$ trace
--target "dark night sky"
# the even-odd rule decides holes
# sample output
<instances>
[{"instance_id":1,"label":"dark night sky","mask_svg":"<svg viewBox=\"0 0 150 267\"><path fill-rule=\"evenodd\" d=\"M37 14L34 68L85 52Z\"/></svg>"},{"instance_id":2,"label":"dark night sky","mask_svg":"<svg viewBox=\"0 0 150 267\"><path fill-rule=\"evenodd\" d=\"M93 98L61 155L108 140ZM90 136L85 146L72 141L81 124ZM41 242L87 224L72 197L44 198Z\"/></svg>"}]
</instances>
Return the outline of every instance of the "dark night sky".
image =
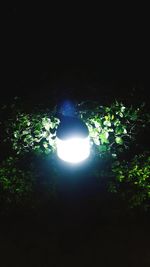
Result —
<instances>
[{"instance_id":1,"label":"dark night sky","mask_svg":"<svg viewBox=\"0 0 150 267\"><path fill-rule=\"evenodd\" d=\"M69 28L62 26L63 21L65 25L65 19L59 21L56 16L54 21L52 17L52 12L33 8L9 8L4 10L3 15L3 35L2 42L4 47L3 52L1 88L1 99L7 99L17 95L28 98L45 97L51 97L55 99L58 97L64 97L67 95L80 98L95 98L108 95L125 94L125 90L129 90L133 87L137 87L146 92L148 87L147 82L148 73L144 51L139 44L140 36L136 36L136 30L132 31L128 36L123 28L116 33L104 23L95 35L94 27L91 27L92 36L90 35L88 21L83 28L80 24L80 32L78 26ZM100 40L100 46L95 38Z\"/></svg>"}]
</instances>

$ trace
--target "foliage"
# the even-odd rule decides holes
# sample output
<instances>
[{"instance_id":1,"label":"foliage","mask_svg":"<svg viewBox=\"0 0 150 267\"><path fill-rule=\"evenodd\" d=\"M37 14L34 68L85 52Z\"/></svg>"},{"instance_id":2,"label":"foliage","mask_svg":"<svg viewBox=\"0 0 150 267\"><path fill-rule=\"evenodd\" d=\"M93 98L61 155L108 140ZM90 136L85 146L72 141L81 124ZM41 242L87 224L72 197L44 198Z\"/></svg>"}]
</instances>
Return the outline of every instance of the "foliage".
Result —
<instances>
[{"instance_id":1,"label":"foliage","mask_svg":"<svg viewBox=\"0 0 150 267\"><path fill-rule=\"evenodd\" d=\"M118 161L114 162L112 168L112 170L115 176L115 182L111 183L110 191L114 192L118 192L129 202L130 206L131 207L142 206L146 208L150 205L150 200L149 202L150 196L150 153L146 152L140 155L135 155L131 162L123 161L122 162Z\"/></svg>"},{"instance_id":2,"label":"foliage","mask_svg":"<svg viewBox=\"0 0 150 267\"><path fill-rule=\"evenodd\" d=\"M110 152L113 157L117 157L118 153L122 152L126 149L128 149L131 143L136 140L136 136L141 127L144 127L146 122L150 121L143 117L142 109L138 108L129 107L125 107L123 104L116 101L109 107L95 105L95 107L90 110L90 108L86 109L83 103L78 106L79 112L79 116L84 120L88 127L92 144L93 144L97 151L95 152L102 156ZM59 123L59 119L54 116L53 113L46 113L42 112L36 114L18 113L15 120L14 120L8 125L7 130L8 134L6 140L11 139L12 147L18 154L33 150L34 151L39 154L48 154L55 151L56 147L55 139L56 137L56 130Z\"/></svg>"},{"instance_id":3,"label":"foliage","mask_svg":"<svg viewBox=\"0 0 150 267\"><path fill-rule=\"evenodd\" d=\"M8 204L11 203L22 203L31 197L31 195L33 191L33 185L35 181L34 176L33 176L31 171L30 170L26 170L26 171L22 169L17 166L18 159L10 156L0 164L0 185L1 197L0 199L2 203L4 199L4 202Z\"/></svg>"},{"instance_id":4,"label":"foliage","mask_svg":"<svg viewBox=\"0 0 150 267\"><path fill-rule=\"evenodd\" d=\"M92 142L97 148L97 153L102 156L109 153L115 158L117 158L119 154L130 148L130 146L135 140L136 142L136 137L142 128L150 124L150 118L149 114L145 114L143 111L143 103L140 108L126 107L123 104L116 101L110 107L106 106L98 106L96 102L94 107L88 108L83 104L85 103L80 104L80 115L82 119L86 122L89 129L90 135Z\"/></svg>"},{"instance_id":5,"label":"foliage","mask_svg":"<svg viewBox=\"0 0 150 267\"><path fill-rule=\"evenodd\" d=\"M138 144L137 139L141 136L141 131L146 132L150 124L150 113L146 112L144 104L139 107L128 106L116 101L109 106L101 106L95 102L84 102L77 105L78 115L87 125L89 130L92 151L98 161L97 168L93 173L95 177L105 176L113 178L113 181L110 185L110 192L120 192L124 198L129 199L129 203L131 207L143 205L145 206L150 196L149 167L150 157L142 151L147 150L142 139ZM26 199L28 195L32 194L33 185L38 176L41 175L39 169L37 171L38 175L33 174L29 166L29 171L20 168L17 162L26 154L32 154L39 157L41 162L41 156L47 157L51 156L52 163L50 172L51 177L56 176L56 167L52 159L56 149L56 131L59 124L59 120L56 116L54 110L43 110L36 112L28 112L18 110L12 113L6 120L4 124L1 123L1 147L9 146L9 155L14 156L5 158L0 167L0 183L2 195L6 198L8 202L12 200L18 202L22 199ZM48 179L45 188L49 196L52 185L48 186ZM137 147L140 148L141 156L137 152ZM125 156L128 150L130 157ZM99 168L99 160L102 164Z\"/></svg>"},{"instance_id":6,"label":"foliage","mask_svg":"<svg viewBox=\"0 0 150 267\"><path fill-rule=\"evenodd\" d=\"M29 157L29 159L26 157L13 157L9 156L9 157L2 161L0 165L0 206L5 208L7 211L11 211L13 207L14 208L19 207L34 209L38 209L44 205L48 202L54 200L56 197L56 182L51 172L50 174L50 169L47 170L45 164L43 165L43 161L40 157L40 165L39 163L39 159ZM0 214L2 211L0 209ZM51 163L50 166L51 169Z\"/></svg>"},{"instance_id":7,"label":"foliage","mask_svg":"<svg viewBox=\"0 0 150 267\"><path fill-rule=\"evenodd\" d=\"M15 120L10 123L12 124L8 126L7 132L8 131L10 135L4 140L6 141L11 137L11 141L13 149L15 150L17 154L19 154L33 150L37 154L41 154L43 153L48 154L54 151L56 147L55 143L56 131L59 121L58 119L53 116L50 116L46 114L32 114L18 113Z\"/></svg>"}]
</instances>

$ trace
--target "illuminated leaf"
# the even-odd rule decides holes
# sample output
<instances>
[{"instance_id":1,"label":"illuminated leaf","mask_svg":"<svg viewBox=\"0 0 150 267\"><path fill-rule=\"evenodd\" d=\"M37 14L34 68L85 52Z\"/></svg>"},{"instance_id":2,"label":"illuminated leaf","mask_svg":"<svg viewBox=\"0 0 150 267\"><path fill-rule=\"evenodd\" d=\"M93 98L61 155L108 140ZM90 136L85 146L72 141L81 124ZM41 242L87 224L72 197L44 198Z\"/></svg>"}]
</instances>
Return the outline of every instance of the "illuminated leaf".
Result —
<instances>
[{"instance_id":1,"label":"illuminated leaf","mask_svg":"<svg viewBox=\"0 0 150 267\"><path fill-rule=\"evenodd\" d=\"M116 137L115 139L116 143L122 145L123 143L123 139L120 137Z\"/></svg>"},{"instance_id":2,"label":"illuminated leaf","mask_svg":"<svg viewBox=\"0 0 150 267\"><path fill-rule=\"evenodd\" d=\"M104 123L102 123L106 126L111 127L111 122L109 121L104 121Z\"/></svg>"},{"instance_id":3,"label":"illuminated leaf","mask_svg":"<svg viewBox=\"0 0 150 267\"><path fill-rule=\"evenodd\" d=\"M108 132L105 132L100 134L100 139L102 144L107 143L109 143L108 138L109 135Z\"/></svg>"}]
</instances>

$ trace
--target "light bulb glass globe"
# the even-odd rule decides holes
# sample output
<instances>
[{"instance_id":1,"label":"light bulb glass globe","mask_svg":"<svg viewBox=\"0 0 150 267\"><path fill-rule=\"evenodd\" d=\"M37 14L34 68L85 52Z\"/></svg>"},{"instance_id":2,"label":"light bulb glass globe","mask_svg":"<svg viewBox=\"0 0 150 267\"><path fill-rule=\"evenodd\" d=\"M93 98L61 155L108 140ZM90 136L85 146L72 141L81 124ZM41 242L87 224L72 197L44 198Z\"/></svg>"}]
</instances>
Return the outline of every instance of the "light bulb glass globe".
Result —
<instances>
[{"instance_id":1,"label":"light bulb glass globe","mask_svg":"<svg viewBox=\"0 0 150 267\"><path fill-rule=\"evenodd\" d=\"M57 154L59 158L67 162L72 163L78 163L86 159L90 154L90 142L89 137L84 137L86 138L80 137L72 137L65 140L59 139L57 136L56 140L57 150Z\"/></svg>"}]
</instances>

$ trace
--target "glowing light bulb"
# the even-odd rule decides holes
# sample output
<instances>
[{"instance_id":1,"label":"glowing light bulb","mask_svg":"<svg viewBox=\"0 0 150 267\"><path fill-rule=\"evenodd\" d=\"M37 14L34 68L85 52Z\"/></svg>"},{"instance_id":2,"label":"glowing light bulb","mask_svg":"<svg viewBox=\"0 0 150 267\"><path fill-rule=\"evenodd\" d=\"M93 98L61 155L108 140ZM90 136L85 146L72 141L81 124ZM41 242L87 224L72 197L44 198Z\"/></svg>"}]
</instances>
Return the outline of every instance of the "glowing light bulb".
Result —
<instances>
[{"instance_id":1,"label":"glowing light bulb","mask_svg":"<svg viewBox=\"0 0 150 267\"><path fill-rule=\"evenodd\" d=\"M72 163L78 163L86 159L90 154L90 144L89 137L78 137L74 136L67 139L59 139L58 136L56 140L57 148L57 154L59 158L67 162Z\"/></svg>"}]
</instances>

